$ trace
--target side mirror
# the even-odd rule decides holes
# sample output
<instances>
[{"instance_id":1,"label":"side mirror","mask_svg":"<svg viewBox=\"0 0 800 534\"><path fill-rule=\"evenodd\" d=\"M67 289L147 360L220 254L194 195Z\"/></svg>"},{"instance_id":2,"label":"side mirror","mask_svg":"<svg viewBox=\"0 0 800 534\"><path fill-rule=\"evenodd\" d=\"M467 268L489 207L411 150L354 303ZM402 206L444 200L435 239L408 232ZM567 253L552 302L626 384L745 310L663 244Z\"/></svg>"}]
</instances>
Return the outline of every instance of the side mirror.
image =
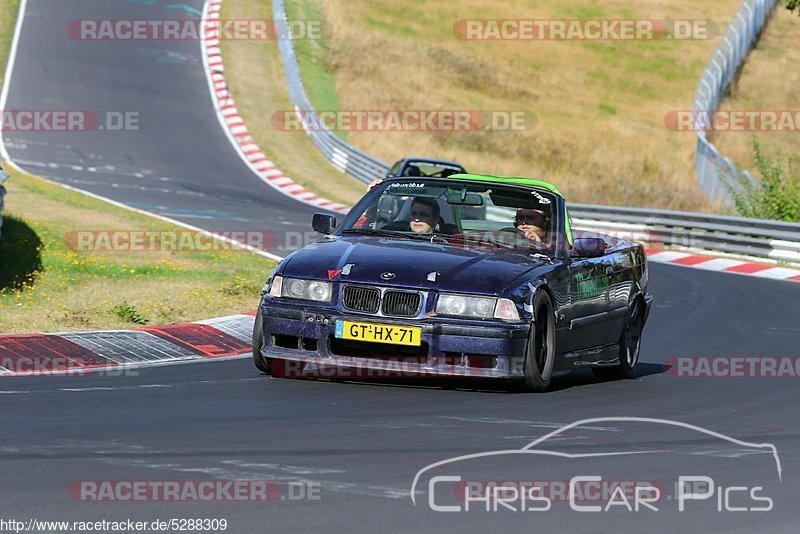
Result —
<instances>
[{"instance_id":1,"label":"side mirror","mask_svg":"<svg viewBox=\"0 0 800 534\"><path fill-rule=\"evenodd\" d=\"M591 258L600 257L604 255L606 248L605 240L601 238L579 238L574 240L573 249L572 254L578 258Z\"/></svg>"},{"instance_id":2,"label":"side mirror","mask_svg":"<svg viewBox=\"0 0 800 534\"><path fill-rule=\"evenodd\" d=\"M313 230L319 233L327 235L331 234L336 225L336 218L332 215L321 213L314 213L312 221L312 226Z\"/></svg>"}]
</instances>

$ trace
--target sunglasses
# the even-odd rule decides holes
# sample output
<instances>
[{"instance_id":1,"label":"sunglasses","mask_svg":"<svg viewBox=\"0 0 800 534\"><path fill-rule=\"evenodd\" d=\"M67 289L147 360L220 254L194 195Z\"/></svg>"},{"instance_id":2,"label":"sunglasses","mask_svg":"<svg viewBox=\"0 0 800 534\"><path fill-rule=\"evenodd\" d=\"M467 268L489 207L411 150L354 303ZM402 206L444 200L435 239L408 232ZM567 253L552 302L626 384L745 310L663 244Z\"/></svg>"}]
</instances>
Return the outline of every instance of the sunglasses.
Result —
<instances>
[{"instance_id":1,"label":"sunglasses","mask_svg":"<svg viewBox=\"0 0 800 534\"><path fill-rule=\"evenodd\" d=\"M524 214L526 215L521 215L516 218L516 225L529 225L542 226L546 224L548 220L546 216L539 214Z\"/></svg>"},{"instance_id":2,"label":"sunglasses","mask_svg":"<svg viewBox=\"0 0 800 534\"><path fill-rule=\"evenodd\" d=\"M414 218L427 219L432 218L432 212L428 211L423 211L411 210L410 214L412 218Z\"/></svg>"}]
</instances>

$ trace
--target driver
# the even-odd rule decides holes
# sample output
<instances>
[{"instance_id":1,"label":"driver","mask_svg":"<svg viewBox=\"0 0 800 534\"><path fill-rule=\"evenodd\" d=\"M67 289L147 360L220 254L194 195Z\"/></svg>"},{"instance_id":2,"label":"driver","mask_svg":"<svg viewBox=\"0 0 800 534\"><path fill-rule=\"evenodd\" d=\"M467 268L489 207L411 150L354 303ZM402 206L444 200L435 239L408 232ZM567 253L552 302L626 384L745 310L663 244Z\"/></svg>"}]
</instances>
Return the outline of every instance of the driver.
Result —
<instances>
[{"instance_id":1,"label":"driver","mask_svg":"<svg viewBox=\"0 0 800 534\"><path fill-rule=\"evenodd\" d=\"M514 227L525 235L525 237L535 242L542 243L546 242L546 233L549 220L547 213L539 209L517 209L514 220Z\"/></svg>"},{"instance_id":2,"label":"driver","mask_svg":"<svg viewBox=\"0 0 800 534\"><path fill-rule=\"evenodd\" d=\"M410 221L395 221L383 227L382 229L400 231L411 231L418 234L446 233L448 234L457 232L457 228L453 225L445 223L440 214L440 210L438 202L434 198L421 197L417 197L413 199L410 209Z\"/></svg>"},{"instance_id":3,"label":"driver","mask_svg":"<svg viewBox=\"0 0 800 534\"><path fill-rule=\"evenodd\" d=\"M410 227L413 232L423 234L433 233L434 229L440 227L443 223L440 214L439 205L434 199L424 198L415 198L411 206L410 214L411 218L409 222Z\"/></svg>"}]
</instances>

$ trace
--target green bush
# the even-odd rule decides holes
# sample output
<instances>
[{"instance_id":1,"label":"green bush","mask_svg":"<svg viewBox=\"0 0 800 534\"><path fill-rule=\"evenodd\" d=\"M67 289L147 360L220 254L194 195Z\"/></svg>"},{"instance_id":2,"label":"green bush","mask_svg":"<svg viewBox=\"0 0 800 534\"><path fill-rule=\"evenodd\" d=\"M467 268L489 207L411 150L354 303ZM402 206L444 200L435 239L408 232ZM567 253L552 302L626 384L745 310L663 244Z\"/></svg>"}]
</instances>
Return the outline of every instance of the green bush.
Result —
<instances>
[{"instance_id":1,"label":"green bush","mask_svg":"<svg viewBox=\"0 0 800 534\"><path fill-rule=\"evenodd\" d=\"M767 156L763 153L761 145L754 139L752 143L756 165L761 181L753 185L743 176L739 177L738 182L741 187L737 188L734 184L729 184L729 190L732 196L736 212L743 217L769 219L794 222L800 222L800 167L796 158L788 159L779 153L774 159Z\"/></svg>"}]
</instances>

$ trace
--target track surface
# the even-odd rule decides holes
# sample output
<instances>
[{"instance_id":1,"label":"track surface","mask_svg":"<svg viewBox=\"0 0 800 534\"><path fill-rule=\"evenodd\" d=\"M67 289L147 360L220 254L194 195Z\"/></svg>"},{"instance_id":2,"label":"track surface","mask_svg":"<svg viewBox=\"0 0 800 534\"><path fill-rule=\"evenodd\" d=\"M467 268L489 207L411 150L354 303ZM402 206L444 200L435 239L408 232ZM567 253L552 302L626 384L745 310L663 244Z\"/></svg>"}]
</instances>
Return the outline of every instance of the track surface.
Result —
<instances>
[{"instance_id":1,"label":"track surface","mask_svg":"<svg viewBox=\"0 0 800 534\"><path fill-rule=\"evenodd\" d=\"M88 110L100 112L137 112L140 119L139 131L4 133L4 140L12 160L29 172L189 224L212 230L268 230L281 236L288 230L310 231L311 214L320 209L291 201L256 177L238 156L217 121L202 64L199 41L82 41L69 38L67 24L76 19L171 19L198 18L202 3L196 0L187 3L116 0L110 3L93 0L29 0L7 104L7 109ZM276 248L287 242L282 238L276 238ZM274 248L272 252L282 255L287 251Z\"/></svg>"},{"instance_id":2,"label":"track surface","mask_svg":"<svg viewBox=\"0 0 800 534\"><path fill-rule=\"evenodd\" d=\"M3 380L0 386L3 401L0 492L3 519L102 520L192 518L227 518L230 532L274 532L321 529L334 532L535 530L680 532L690 530L797 532L800 446L797 379L686 379L664 372L662 364L674 356L796 356L800 334L797 318L800 287L792 284L652 264L651 289L657 300L645 333L640 379L600 384L583 371L557 380L555 391L542 395L523 394L486 382L443 383L430 381L348 382L273 379L259 375L247 359L135 370L124 376L47 377ZM166 8L167 2L110 2L30 0L8 106L20 110L46 104L48 108L138 110L151 118L141 133L7 136L11 155L29 171L209 229L266 228L305 230L311 210L279 196L251 174L230 147L214 116L201 68L199 43L85 43L69 41L64 28L72 18L181 18L186 13ZM612 416L654 417L690 423L746 441L775 443L784 469L780 484L771 455L757 454L706 436L663 426L605 423L571 433L554 445L575 452L662 450L661 455L613 456L578 462L547 458L530 463L502 457L446 473L473 479L567 480L570 476L600 474L607 479L675 482L679 475L734 473L738 484L766 487L776 506L768 513L717 513L715 499L678 514L675 502L662 502L660 512L577 513L561 502L548 512L434 513L421 493L415 507L408 496L415 473L427 465L456 455L521 447L558 427L580 419ZM278 481L285 496L290 483L319 483L320 501L261 503L91 503L71 501L65 490L71 480L122 480L246 479ZM113 165L114 172L86 172L91 165ZM153 171L142 179L135 172Z\"/></svg>"}]
</instances>

